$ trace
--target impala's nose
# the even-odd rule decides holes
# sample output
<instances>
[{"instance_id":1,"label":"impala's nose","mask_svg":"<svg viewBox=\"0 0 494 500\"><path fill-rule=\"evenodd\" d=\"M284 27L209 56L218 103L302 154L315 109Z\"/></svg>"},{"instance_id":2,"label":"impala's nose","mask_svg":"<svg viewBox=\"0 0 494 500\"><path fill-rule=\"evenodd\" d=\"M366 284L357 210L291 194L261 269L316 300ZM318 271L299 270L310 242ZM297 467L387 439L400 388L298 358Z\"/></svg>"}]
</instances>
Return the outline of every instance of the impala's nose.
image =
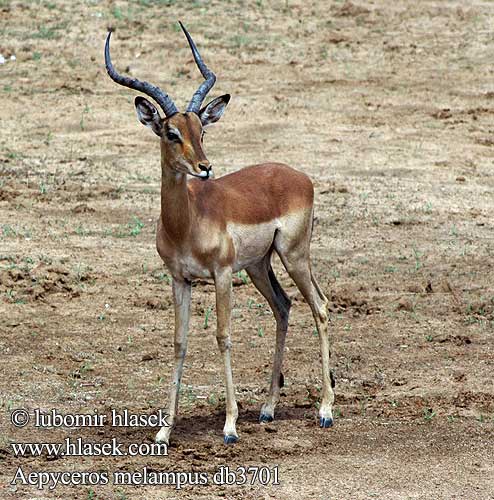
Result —
<instances>
[{"instance_id":1,"label":"impala's nose","mask_svg":"<svg viewBox=\"0 0 494 500\"><path fill-rule=\"evenodd\" d=\"M211 170L212 168L211 164L208 162L203 162L198 164L198 166L201 171L200 176L205 179L208 179L212 174Z\"/></svg>"}]
</instances>

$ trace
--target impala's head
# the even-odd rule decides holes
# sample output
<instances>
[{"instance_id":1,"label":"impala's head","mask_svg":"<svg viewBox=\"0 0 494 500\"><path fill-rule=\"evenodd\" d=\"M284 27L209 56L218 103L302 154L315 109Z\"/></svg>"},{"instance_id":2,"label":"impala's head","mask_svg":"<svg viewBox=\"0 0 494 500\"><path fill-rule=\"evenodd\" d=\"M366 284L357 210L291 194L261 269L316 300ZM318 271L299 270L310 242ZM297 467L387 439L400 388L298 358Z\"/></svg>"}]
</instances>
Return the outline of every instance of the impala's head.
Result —
<instances>
[{"instance_id":1,"label":"impala's head","mask_svg":"<svg viewBox=\"0 0 494 500\"><path fill-rule=\"evenodd\" d=\"M146 82L120 75L115 69L110 59L110 40L111 32L108 33L105 46L105 63L108 74L118 84L143 92L159 104L164 114L163 119L155 105L142 96L135 97L135 105L139 121L160 137L163 162L163 167L178 173L186 174L206 179L212 176L211 165L207 159L203 149L204 128L218 121L222 115L230 99L230 95L226 94L211 101L205 106L201 108L203 101L217 79L203 61L190 35L181 22L180 25L186 36L196 62L205 80L194 94L184 113L180 113L169 96L159 88Z\"/></svg>"}]
</instances>

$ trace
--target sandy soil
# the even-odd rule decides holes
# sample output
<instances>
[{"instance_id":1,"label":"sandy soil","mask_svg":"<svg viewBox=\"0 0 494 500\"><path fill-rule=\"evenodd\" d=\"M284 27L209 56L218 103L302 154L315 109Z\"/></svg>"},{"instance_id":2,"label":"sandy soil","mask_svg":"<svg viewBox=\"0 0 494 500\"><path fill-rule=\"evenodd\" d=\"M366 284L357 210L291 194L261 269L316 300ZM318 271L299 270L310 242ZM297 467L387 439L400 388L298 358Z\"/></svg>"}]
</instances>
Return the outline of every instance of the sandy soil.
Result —
<instances>
[{"instance_id":1,"label":"sandy soil","mask_svg":"<svg viewBox=\"0 0 494 500\"><path fill-rule=\"evenodd\" d=\"M494 498L494 356L493 221L494 98L492 2L428 1L203 1L0 1L0 52L7 60L0 68L0 408L0 498L119 499L409 499ZM114 409L150 414L164 407L173 358L172 315L170 282L155 250L155 221L159 213L159 156L157 140L137 122L132 103L135 93L115 85L103 70L103 44L108 26L115 28L112 56L119 70L163 86L182 107L201 81L176 20L185 22L219 80L211 96L231 92L233 99L222 121L206 137L206 150L218 176L264 160L282 161L308 173L316 186L316 219L312 249L314 271L331 301L333 367L336 380L335 427L319 430L316 419L320 377L319 352L309 308L277 262L278 277L294 300L284 370L286 383L275 423L259 426L258 412L266 395L274 343L274 322L265 302L249 282L235 287L234 330L234 376L240 405L239 444L225 448L221 432L224 420L222 369L214 335L213 286L199 283L193 290L193 315L181 402L181 416L167 457L15 457L11 442L59 442L69 435L90 441L153 442L154 428L138 428L16 429L8 421L14 408L109 414ZM51 491L10 483L15 471L134 471L142 469L213 473L220 466L279 466L280 485L172 487L60 486Z\"/></svg>"}]
</instances>

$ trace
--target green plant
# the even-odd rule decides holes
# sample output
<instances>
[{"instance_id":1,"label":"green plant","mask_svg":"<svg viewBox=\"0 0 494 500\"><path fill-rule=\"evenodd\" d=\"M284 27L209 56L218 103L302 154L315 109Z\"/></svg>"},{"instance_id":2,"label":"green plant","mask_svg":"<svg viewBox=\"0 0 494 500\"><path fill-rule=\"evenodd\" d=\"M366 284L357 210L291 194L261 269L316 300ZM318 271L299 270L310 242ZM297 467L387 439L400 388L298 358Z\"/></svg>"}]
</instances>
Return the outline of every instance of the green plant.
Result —
<instances>
[{"instance_id":1,"label":"green plant","mask_svg":"<svg viewBox=\"0 0 494 500\"><path fill-rule=\"evenodd\" d=\"M80 122L80 127L81 131L84 131L85 127L84 121L85 119L85 115L89 114L90 110L90 109L87 103L81 113Z\"/></svg>"},{"instance_id":2,"label":"green plant","mask_svg":"<svg viewBox=\"0 0 494 500\"><path fill-rule=\"evenodd\" d=\"M118 6L113 6L113 7L110 12L115 18L119 20L123 20L124 19L124 15L121 8Z\"/></svg>"},{"instance_id":3,"label":"green plant","mask_svg":"<svg viewBox=\"0 0 494 500\"><path fill-rule=\"evenodd\" d=\"M2 236L7 237L16 237L18 234L17 230L10 225L6 224L1 226L2 232Z\"/></svg>"},{"instance_id":4,"label":"green plant","mask_svg":"<svg viewBox=\"0 0 494 500\"><path fill-rule=\"evenodd\" d=\"M336 279L340 278L340 271L336 270L337 269L332 269L330 273L332 277Z\"/></svg>"},{"instance_id":5,"label":"green plant","mask_svg":"<svg viewBox=\"0 0 494 500\"><path fill-rule=\"evenodd\" d=\"M32 35L32 38L41 39L45 39L50 40L60 38L60 34L59 36L55 31L55 28L49 28L45 26L40 26L37 32Z\"/></svg>"},{"instance_id":6,"label":"green plant","mask_svg":"<svg viewBox=\"0 0 494 500\"><path fill-rule=\"evenodd\" d=\"M238 278L241 279L243 284L247 284L248 282L248 276L245 270L242 270L238 272L237 275Z\"/></svg>"},{"instance_id":7,"label":"green plant","mask_svg":"<svg viewBox=\"0 0 494 500\"><path fill-rule=\"evenodd\" d=\"M132 221L128 223L124 226L119 226L119 228L114 232L114 236L119 237L117 238L122 238L130 236L135 237L139 235L144 227L144 223L137 217L134 215Z\"/></svg>"},{"instance_id":8,"label":"green plant","mask_svg":"<svg viewBox=\"0 0 494 500\"><path fill-rule=\"evenodd\" d=\"M250 39L248 36L244 35L237 34L232 37L231 36L231 41L234 47L239 48L243 46L247 45L250 43Z\"/></svg>"},{"instance_id":9,"label":"green plant","mask_svg":"<svg viewBox=\"0 0 494 500\"><path fill-rule=\"evenodd\" d=\"M364 397L359 399L359 402L360 414L365 417L367 410L368 401L366 397Z\"/></svg>"},{"instance_id":10,"label":"green plant","mask_svg":"<svg viewBox=\"0 0 494 500\"><path fill-rule=\"evenodd\" d=\"M423 412L423 416L426 421L429 422L436 416L436 412L431 408L424 408Z\"/></svg>"},{"instance_id":11,"label":"green plant","mask_svg":"<svg viewBox=\"0 0 494 500\"><path fill-rule=\"evenodd\" d=\"M171 280L170 276L166 273L162 271L156 271L152 273L153 278L160 282L166 282L167 284L171 284Z\"/></svg>"},{"instance_id":12,"label":"green plant","mask_svg":"<svg viewBox=\"0 0 494 500\"><path fill-rule=\"evenodd\" d=\"M82 375L84 375L89 372L94 370L93 366L91 362L86 360L86 361L83 362L79 369L79 373Z\"/></svg>"},{"instance_id":13,"label":"green plant","mask_svg":"<svg viewBox=\"0 0 494 500\"><path fill-rule=\"evenodd\" d=\"M209 325L208 325L210 314L211 316L212 308L209 306L208 306L205 312L205 316L203 326L204 329L207 329Z\"/></svg>"},{"instance_id":14,"label":"green plant","mask_svg":"<svg viewBox=\"0 0 494 500\"><path fill-rule=\"evenodd\" d=\"M82 223L75 228L75 233L79 236L86 236L90 233L82 226Z\"/></svg>"},{"instance_id":15,"label":"green plant","mask_svg":"<svg viewBox=\"0 0 494 500\"><path fill-rule=\"evenodd\" d=\"M413 247L413 251L415 262L415 266L414 268L415 272L419 271L423 266L420 259L423 257L424 253L419 251L416 247Z\"/></svg>"},{"instance_id":16,"label":"green plant","mask_svg":"<svg viewBox=\"0 0 494 500\"><path fill-rule=\"evenodd\" d=\"M255 301L253 299L249 298L247 302L247 305L248 309L251 309L255 303Z\"/></svg>"},{"instance_id":17,"label":"green plant","mask_svg":"<svg viewBox=\"0 0 494 500\"><path fill-rule=\"evenodd\" d=\"M75 271L76 277L78 282L85 281L88 277L88 272L89 272L91 268L85 264L81 263L77 263L75 267Z\"/></svg>"},{"instance_id":18,"label":"green plant","mask_svg":"<svg viewBox=\"0 0 494 500\"><path fill-rule=\"evenodd\" d=\"M197 397L194 392L192 386L188 385L186 387L182 386L179 391L180 394L185 398L187 403L191 404L196 401Z\"/></svg>"},{"instance_id":19,"label":"green plant","mask_svg":"<svg viewBox=\"0 0 494 500\"><path fill-rule=\"evenodd\" d=\"M141 221L135 216L134 215L133 220L133 221L130 226L130 234L131 236L135 236L139 235L141 231L145 224Z\"/></svg>"}]
</instances>

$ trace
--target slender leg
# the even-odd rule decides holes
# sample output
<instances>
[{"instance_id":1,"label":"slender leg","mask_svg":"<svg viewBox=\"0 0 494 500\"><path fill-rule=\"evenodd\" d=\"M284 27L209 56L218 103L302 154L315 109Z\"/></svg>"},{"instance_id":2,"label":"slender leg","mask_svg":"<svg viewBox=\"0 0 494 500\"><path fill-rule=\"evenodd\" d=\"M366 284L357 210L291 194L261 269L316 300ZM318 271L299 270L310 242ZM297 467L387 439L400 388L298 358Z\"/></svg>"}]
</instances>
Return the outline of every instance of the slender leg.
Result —
<instances>
[{"instance_id":1,"label":"slender leg","mask_svg":"<svg viewBox=\"0 0 494 500\"><path fill-rule=\"evenodd\" d=\"M329 318L327 307L327 299L323 296L324 300L316 300L317 306L312 309L319 335L322 364L323 388L321 404L319 412L320 422L320 427L326 428L333 426L332 406L334 402L334 393L332 389L332 382L330 372L330 351L328 326ZM314 277L311 275L312 282L315 286L316 292L320 289ZM320 294L314 293L315 296L320 298ZM318 318L320 323L317 326L317 318Z\"/></svg>"},{"instance_id":2,"label":"slender leg","mask_svg":"<svg viewBox=\"0 0 494 500\"><path fill-rule=\"evenodd\" d=\"M289 274L310 306L313 314L320 341L320 345L322 365L322 397L319 412L320 422L320 426L325 428L333 426L332 406L334 399L334 394L332 389L329 365L330 354L328 324L329 318L327 310L327 299L322 292L311 272L308 246L300 248L293 248L289 251L279 252L280 257Z\"/></svg>"},{"instance_id":3,"label":"slender leg","mask_svg":"<svg viewBox=\"0 0 494 500\"><path fill-rule=\"evenodd\" d=\"M168 422L169 426L163 426L156 436L156 442L169 443L169 436L174 426L178 408L179 392L183 368L187 347L187 338L190 314L191 286L190 282L173 279L173 290L175 321L175 335L174 346L175 368L169 394Z\"/></svg>"},{"instance_id":4,"label":"slender leg","mask_svg":"<svg viewBox=\"0 0 494 500\"><path fill-rule=\"evenodd\" d=\"M225 444L235 443L238 439L235 425L238 415L238 410L235 398L235 392L233 381L231 363L231 349L230 326L232 299L232 272L231 268L224 268L217 271L214 276L216 291L217 333L217 342L224 361L226 392L226 419L223 432Z\"/></svg>"},{"instance_id":5,"label":"slender leg","mask_svg":"<svg viewBox=\"0 0 494 500\"><path fill-rule=\"evenodd\" d=\"M268 302L273 312L277 324L276 333L276 341L272 372L271 382L268 397L266 402L262 407L259 418L261 422L269 422L273 421L275 408L280 398L280 389L283 384L283 376L281 371L291 303L288 297L277 280L271 266L271 253L269 253L263 261L246 269L253 283Z\"/></svg>"}]
</instances>

